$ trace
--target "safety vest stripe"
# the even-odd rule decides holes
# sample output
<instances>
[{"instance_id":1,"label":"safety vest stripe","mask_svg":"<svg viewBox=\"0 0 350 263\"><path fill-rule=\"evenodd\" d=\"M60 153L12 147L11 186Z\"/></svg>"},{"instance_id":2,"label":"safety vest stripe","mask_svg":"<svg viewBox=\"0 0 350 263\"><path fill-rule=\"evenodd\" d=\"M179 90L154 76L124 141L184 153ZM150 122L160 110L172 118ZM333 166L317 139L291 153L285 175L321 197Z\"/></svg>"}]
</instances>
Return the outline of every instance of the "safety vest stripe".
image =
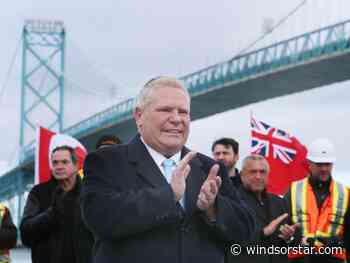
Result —
<instances>
[{"instance_id":1,"label":"safety vest stripe","mask_svg":"<svg viewBox=\"0 0 350 263\"><path fill-rule=\"evenodd\" d=\"M305 236L310 232L309 229L309 223L311 219L309 216L310 215L306 213L307 211L307 186L308 186L307 182L307 178L306 178L300 183L302 186L302 206L302 210L304 217L302 223L303 221L303 227Z\"/></svg>"},{"instance_id":2,"label":"safety vest stripe","mask_svg":"<svg viewBox=\"0 0 350 263\"><path fill-rule=\"evenodd\" d=\"M344 216L348 207L349 197L349 189L346 187L340 184L341 187L343 192L343 199L341 204L340 205L340 209L341 213L340 215L339 226L336 231L337 234L339 234L342 229L342 227L341 227L344 223Z\"/></svg>"},{"instance_id":3,"label":"safety vest stripe","mask_svg":"<svg viewBox=\"0 0 350 263\"><path fill-rule=\"evenodd\" d=\"M333 201L333 211L334 219L333 219L335 223L334 224L330 224L331 228L330 234L332 235L336 235L337 231L339 228L340 224L342 224L342 211L344 200L344 189L340 184L336 183L335 182L333 192L334 196Z\"/></svg>"},{"instance_id":4,"label":"safety vest stripe","mask_svg":"<svg viewBox=\"0 0 350 263\"><path fill-rule=\"evenodd\" d=\"M296 205L297 207L296 203L298 203L293 201L296 200L296 184L292 184L291 187L291 207L292 221L294 224L299 222L298 218L297 217L298 215Z\"/></svg>"},{"instance_id":5,"label":"safety vest stripe","mask_svg":"<svg viewBox=\"0 0 350 263\"><path fill-rule=\"evenodd\" d=\"M293 201L292 202L292 215L297 217L293 220L296 221L293 223L300 223L301 232L302 232L304 236L306 236L308 232L307 226L307 222L309 219L307 218L307 214L305 214L306 208L306 195L307 191L306 186L308 185L304 183L305 178L304 180L296 182L296 183L292 185L292 195L291 197Z\"/></svg>"},{"instance_id":6,"label":"safety vest stripe","mask_svg":"<svg viewBox=\"0 0 350 263\"><path fill-rule=\"evenodd\" d=\"M333 183L332 195L332 212L330 220L332 221L330 222L338 222L339 220L339 204L342 203L343 195L342 187L339 187L338 183ZM328 231L327 231L330 235L335 235L337 229L337 225L335 224L329 224Z\"/></svg>"}]
</instances>

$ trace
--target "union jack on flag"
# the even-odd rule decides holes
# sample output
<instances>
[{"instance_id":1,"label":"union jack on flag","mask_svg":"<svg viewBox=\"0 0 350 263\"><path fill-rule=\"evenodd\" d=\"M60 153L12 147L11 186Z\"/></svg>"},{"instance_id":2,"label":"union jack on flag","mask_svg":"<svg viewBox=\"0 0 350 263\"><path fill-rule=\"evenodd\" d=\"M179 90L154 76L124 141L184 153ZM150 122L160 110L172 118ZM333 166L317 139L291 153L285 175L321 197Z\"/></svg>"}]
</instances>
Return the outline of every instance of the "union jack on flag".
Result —
<instances>
[{"instance_id":1,"label":"union jack on flag","mask_svg":"<svg viewBox=\"0 0 350 263\"><path fill-rule=\"evenodd\" d=\"M297 153L293 146L293 141L290 135L286 132L282 130L273 127L261 121L257 120L253 117L251 117L252 138L251 153L256 154L262 155L266 158L272 157L273 159L277 159L281 161L286 164L290 163L294 160Z\"/></svg>"},{"instance_id":2,"label":"union jack on flag","mask_svg":"<svg viewBox=\"0 0 350 263\"><path fill-rule=\"evenodd\" d=\"M269 164L270 170L266 189L270 192L279 195L284 194L288 189L291 183L292 182L304 178L308 173L308 164L306 158L307 151L306 147L299 142L297 138L280 129L273 127L270 125L258 120L251 116L251 133L252 137L251 150L251 154L258 154L264 156Z\"/></svg>"}]
</instances>

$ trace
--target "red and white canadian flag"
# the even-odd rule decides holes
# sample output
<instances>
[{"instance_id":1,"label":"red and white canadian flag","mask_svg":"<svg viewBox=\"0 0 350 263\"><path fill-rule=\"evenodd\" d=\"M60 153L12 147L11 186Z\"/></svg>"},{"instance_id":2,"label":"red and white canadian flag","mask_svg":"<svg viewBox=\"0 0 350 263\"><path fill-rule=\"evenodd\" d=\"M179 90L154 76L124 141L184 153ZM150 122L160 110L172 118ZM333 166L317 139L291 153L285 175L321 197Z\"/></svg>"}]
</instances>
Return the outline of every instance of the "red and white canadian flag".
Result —
<instances>
[{"instance_id":1,"label":"red and white canadian flag","mask_svg":"<svg viewBox=\"0 0 350 263\"><path fill-rule=\"evenodd\" d=\"M83 167L83 163L87 154L87 151L83 145L76 139L70 136L63 134L59 134L39 126L37 129L36 149L35 164L35 184L45 183L51 179L51 154L54 149L60 146L66 145L71 147L75 149L78 159L78 167L80 171Z\"/></svg>"}]
</instances>

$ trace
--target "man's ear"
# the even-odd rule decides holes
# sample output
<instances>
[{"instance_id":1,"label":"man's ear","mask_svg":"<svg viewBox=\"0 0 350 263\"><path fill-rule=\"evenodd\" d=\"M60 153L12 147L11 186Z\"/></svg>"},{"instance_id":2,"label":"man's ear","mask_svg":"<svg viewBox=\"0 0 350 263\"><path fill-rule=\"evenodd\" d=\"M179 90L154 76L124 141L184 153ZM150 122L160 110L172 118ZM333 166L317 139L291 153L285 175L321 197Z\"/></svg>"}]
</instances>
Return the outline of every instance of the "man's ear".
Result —
<instances>
[{"instance_id":1,"label":"man's ear","mask_svg":"<svg viewBox=\"0 0 350 263\"><path fill-rule=\"evenodd\" d=\"M138 126L138 129L141 125L141 122L142 110L138 107L136 107L133 112L133 116L135 120L137 128Z\"/></svg>"}]
</instances>

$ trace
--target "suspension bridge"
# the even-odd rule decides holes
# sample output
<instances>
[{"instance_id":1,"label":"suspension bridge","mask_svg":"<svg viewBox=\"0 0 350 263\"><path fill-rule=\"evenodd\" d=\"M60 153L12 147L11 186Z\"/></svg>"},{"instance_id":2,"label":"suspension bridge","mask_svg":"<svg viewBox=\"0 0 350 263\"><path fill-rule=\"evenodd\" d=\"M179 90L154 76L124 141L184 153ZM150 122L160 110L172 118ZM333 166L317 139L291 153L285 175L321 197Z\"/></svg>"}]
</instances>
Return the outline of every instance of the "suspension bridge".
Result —
<instances>
[{"instance_id":1,"label":"suspension bridge","mask_svg":"<svg viewBox=\"0 0 350 263\"><path fill-rule=\"evenodd\" d=\"M198 119L263 100L314 88L340 81L350 79L350 74L347 64L350 54L350 20L325 27L280 41L268 46L236 56L227 60L181 77L192 97L191 112L192 121ZM32 186L34 180L35 126L39 124L77 138L86 146L88 150L92 150L97 138L104 133L115 133L124 140L131 138L136 132L136 128L132 119L132 111L135 104L135 98L126 99L99 112L67 128L63 127L64 116L65 92L68 86L73 84L65 68L66 38L66 31L63 22L49 22L27 21L22 31L22 62L20 138L19 143L21 150L19 164L0 178L0 200L15 200L18 219L22 213L25 195ZM50 116L43 120L39 118L43 111L48 112ZM43 76L49 85L43 85Z\"/></svg>"}]
</instances>

